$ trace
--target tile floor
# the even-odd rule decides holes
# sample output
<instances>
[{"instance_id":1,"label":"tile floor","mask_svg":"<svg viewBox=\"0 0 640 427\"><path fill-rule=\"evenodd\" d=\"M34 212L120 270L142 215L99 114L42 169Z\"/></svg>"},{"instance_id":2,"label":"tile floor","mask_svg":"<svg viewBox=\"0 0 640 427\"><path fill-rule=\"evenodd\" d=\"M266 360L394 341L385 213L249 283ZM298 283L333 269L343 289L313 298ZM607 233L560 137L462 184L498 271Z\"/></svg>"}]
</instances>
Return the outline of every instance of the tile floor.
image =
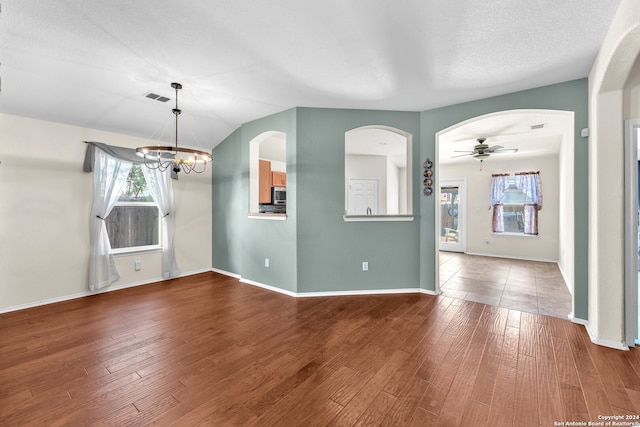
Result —
<instances>
[{"instance_id":1,"label":"tile floor","mask_svg":"<svg viewBox=\"0 0 640 427\"><path fill-rule=\"evenodd\" d=\"M566 319L572 310L571 296L557 265L553 263L478 256L440 251L440 286L443 295L527 312L549 315Z\"/></svg>"}]
</instances>

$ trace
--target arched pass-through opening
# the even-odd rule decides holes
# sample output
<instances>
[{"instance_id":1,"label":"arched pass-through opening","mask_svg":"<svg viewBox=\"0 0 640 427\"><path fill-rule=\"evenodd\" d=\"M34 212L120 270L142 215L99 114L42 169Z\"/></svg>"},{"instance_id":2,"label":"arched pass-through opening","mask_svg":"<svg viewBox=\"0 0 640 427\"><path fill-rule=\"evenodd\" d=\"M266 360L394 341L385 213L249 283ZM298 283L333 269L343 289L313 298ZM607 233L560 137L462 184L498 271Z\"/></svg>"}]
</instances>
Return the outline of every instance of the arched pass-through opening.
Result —
<instances>
[{"instance_id":1,"label":"arched pass-through opening","mask_svg":"<svg viewBox=\"0 0 640 427\"><path fill-rule=\"evenodd\" d=\"M253 217L259 213L259 207L261 203L266 201L260 199L260 194L261 188L268 193L273 185L271 174L273 171L286 173L286 134L279 131L266 131L256 136L250 141L249 190L249 214ZM268 173L261 177L260 172L260 162L268 162L269 168Z\"/></svg>"},{"instance_id":2,"label":"arched pass-through opening","mask_svg":"<svg viewBox=\"0 0 640 427\"><path fill-rule=\"evenodd\" d=\"M412 154L412 135L402 130L380 125L372 125L357 128L345 132L345 200L344 217L345 221L369 220L411 220L413 215L411 174Z\"/></svg>"}]
</instances>

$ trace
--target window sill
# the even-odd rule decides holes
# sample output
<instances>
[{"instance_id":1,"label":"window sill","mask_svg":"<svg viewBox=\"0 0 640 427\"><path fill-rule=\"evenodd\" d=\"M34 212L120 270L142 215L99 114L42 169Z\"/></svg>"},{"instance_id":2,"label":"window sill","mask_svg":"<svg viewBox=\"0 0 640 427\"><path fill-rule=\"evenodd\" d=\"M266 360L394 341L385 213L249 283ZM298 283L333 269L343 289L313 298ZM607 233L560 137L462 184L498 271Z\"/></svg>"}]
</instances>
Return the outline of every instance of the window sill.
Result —
<instances>
[{"instance_id":1,"label":"window sill","mask_svg":"<svg viewBox=\"0 0 640 427\"><path fill-rule=\"evenodd\" d=\"M413 221L414 217L413 215L344 215L343 218L345 222L408 222Z\"/></svg>"},{"instance_id":2,"label":"window sill","mask_svg":"<svg viewBox=\"0 0 640 427\"><path fill-rule=\"evenodd\" d=\"M267 220L284 221L287 219L287 214L264 213L251 213L247 215L249 219Z\"/></svg>"},{"instance_id":3,"label":"window sill","mask_svg":"<svg viewBox=\"0 0 640 427\"><path fill-rule=\"evenodd\" d=\"M532 235L520 233L510 233L507 232L503 233L492 233L493 236L498 237L518 238L533 239L538 239L541 237L538 235Z\"/></svg>"},{"instance_id":4,"label":"window sill","mask_svg":"<svg viewBox=\"0 0 640 427\"><path fill-rule=\"evenodd\" d=\"M153 246L147 246L131 248L112 249L111 254L115 256L125 256L133 254L149 252L161 252L163 248L157 244Z\"/></svg>"}]
</instances>

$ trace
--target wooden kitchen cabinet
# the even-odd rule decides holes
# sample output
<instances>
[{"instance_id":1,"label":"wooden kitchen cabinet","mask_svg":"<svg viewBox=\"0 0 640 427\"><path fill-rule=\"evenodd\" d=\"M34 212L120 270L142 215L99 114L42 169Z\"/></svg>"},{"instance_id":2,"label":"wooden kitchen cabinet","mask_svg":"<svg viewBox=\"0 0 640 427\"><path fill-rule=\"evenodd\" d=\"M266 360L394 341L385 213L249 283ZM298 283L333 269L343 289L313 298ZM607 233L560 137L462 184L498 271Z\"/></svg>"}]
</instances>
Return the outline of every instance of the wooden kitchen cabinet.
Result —
<instances>
[{"instance_id":1,"label":"wooden kitchen cabinet","mask_svg":"<svg viewBox=\"0 0 640 427\"><path fill-rule=\"evenodd\" d=\"M286 187L286 173L284 172L278 172L274 171L273 173L272 171L272 186L279 187Z\"/></svg>"},{"instance_id":2,"label":"wooden kitchen cabinet","mask_svg":"<svg viewBox=\"0 0 640 427\"><path fill-rule=\"evenodd\" d=\"M271 189L272 183L271 162L263 160L259 160L259 203L271 203Z\"/></svg>"}]
</instances>

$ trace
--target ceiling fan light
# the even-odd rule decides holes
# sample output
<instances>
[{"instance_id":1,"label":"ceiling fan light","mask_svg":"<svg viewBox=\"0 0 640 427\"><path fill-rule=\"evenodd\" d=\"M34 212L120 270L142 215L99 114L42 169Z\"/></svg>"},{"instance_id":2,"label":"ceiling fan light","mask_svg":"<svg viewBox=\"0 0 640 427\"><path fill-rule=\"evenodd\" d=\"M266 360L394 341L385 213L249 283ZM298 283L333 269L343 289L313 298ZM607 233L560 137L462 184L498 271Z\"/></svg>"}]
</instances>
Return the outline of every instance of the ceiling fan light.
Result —
<instances>
[{"instance_id":1,"label":"ceiling fan light","mask_svg":"<svg viewBox=\"0 0 640 427\"><path fill-rule=\"evenodd\" d=\"M490 157L490 154L488 153L479 153L472 156L478 161L482 161Z\"/></svg>"}]
</instances>

